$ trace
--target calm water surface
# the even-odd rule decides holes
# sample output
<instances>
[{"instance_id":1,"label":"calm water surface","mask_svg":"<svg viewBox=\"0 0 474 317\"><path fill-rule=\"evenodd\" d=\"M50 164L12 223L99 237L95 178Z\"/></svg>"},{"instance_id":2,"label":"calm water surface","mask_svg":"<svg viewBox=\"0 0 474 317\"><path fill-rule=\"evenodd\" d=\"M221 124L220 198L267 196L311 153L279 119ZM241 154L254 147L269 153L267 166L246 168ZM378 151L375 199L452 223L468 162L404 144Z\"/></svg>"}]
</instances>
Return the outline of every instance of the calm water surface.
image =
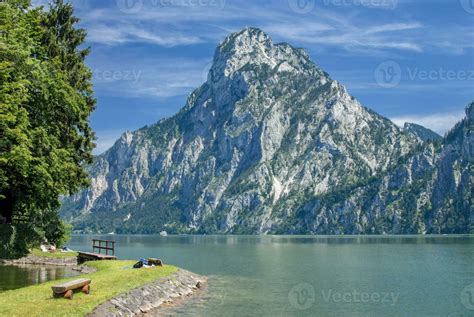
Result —
<instances>
[{"instance_id":1,"label":"calm water surface","mask_svg":"<svg viewBox=\"0 0 474 317\"><path fill-rule=\"evenodd\" d=\"M60 279L73 276L80 274L68 267L47 266L33 265L24 265L18 266L0 265L0 292L6 290L19 288L52 280Z\"/></svg>"},{"instance_id":2,"label":"calm water surface","mask_svg":"<svg viewBox=\"0 0 474 317\"><path fill-rule=\"evenodd\" d=\"M166 310L161 315L208 316L474 316L474 236L446 236L424 237L417 236L379 237L249 236L154 236L111 235L107 236L73 236L69 247L80 250L91 250L92 237L116 240L118 258L135 259L147 257L158 257L169 263L210 277L208 291L199 298L192 300L188 305Z\"/></svg>"}]
</instances>

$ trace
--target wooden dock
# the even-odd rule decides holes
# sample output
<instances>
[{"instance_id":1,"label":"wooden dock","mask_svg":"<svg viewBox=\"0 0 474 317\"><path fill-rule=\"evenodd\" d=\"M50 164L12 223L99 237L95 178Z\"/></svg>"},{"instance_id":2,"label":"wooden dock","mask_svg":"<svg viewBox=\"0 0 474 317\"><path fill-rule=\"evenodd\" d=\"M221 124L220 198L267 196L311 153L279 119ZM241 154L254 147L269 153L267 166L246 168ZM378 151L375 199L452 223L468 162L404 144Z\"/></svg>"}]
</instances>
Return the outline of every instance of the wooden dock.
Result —
<instances>
[{"instance_id":1,"label":"wooden dock","mask_svg":"<svg viewBox=\"0 0 474 317\"><path fill-rule=\"evenodd\" d=\"M103 240L93 239L93 251L98 250L98 253L92 252L88 252L78 251L78 262L83 263L87 261L108 260L116 260L117 258L115 255L115 241L109 241ZM100 253L104 249L105 254ZM110 252L112 254L109 254L109 250Z\"/></svg>"},{"instance_id":2,"label":"wooden dock","mask_svg":"<svg viewBox=\"0 0 474 317\"><path fill-rule=\"evenodd\" d=\"M80 263L83 263L87 261L107 260L116 260L117 258L116 256L103 254L98 253L86 252L79 251L78 254L78 258Z\"/></svg>"}]
</instances>

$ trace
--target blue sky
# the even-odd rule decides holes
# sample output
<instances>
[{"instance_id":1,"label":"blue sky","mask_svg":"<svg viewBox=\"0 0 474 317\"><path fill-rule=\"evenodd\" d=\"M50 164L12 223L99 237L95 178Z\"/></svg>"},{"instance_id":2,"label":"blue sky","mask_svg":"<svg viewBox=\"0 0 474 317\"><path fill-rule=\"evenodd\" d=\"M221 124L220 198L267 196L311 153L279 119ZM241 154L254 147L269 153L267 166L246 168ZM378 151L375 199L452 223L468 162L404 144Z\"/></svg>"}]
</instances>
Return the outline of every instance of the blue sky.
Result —
<instances>
[{"instance_id":1,"label":"blue sky","mask_svg":"<svg viewBox=\"0 0 474 317\"><path fill-rule=\"evenodd\" d=\"M217 44L230 33L248 26L259 27L273 38L274 42L286 42L306 50L314 62L347 87L350 93L364 105L401 124L405 121L420 123L442 134L463 116L464 106L474 98L474 0L272 0L268 1L240 0L73 0L82 26L88 30L88 43L93 49L87 61L94 73L94 84L98 106L90 121L98 136L96 153L104 152L125 130L133 130L174 114L183 106L188 95L205 80ZM34 0L35 5L47 0Z\"/></svg>"}]
</instances>

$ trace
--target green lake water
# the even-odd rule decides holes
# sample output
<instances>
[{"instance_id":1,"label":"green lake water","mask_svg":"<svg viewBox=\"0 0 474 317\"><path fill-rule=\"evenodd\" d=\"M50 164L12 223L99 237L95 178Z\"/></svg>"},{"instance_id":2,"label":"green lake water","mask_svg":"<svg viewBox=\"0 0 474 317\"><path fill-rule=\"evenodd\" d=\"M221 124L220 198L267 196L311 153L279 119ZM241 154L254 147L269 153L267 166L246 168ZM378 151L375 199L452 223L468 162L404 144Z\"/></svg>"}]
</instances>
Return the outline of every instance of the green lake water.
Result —
<instances>
[{"instance_id":1,"label":"green lake water","mask_svg":"<svg viewBox=\"0 0 474 317\"><path fill-rule=\"evenodd\" d=\"M159 315L170 316L387 316L474 316L474 236L435 236L431 237L411 236L371 237L295 236L169 236L109 235L103 236L74 235L68 246L76 250L91 251L92 237L116 241L117 254L120 259L135 259L151 257L161 258L166 262L210 277L207 291L183 305L161 311ZM14 268L0 266L0 288L11 288L62 277L69 273L64 269Z\"/></svg>"},{"instance_id":2,"label":"green lake water","mask_svg":"<svg viewBox=\"0 0 474 317\"><path fill-rule=\"evenodd\" d=\"M162 315L197 316L452 316L474 316L474 236L436 236L432 237L410 236L384 237L270 236L159 236L109 235L96 237L115 240L119 258L134 259L150 257L160 258L169 263L209 277L209 286L207 292L185 305L163 311ZM90 250L93 236L74 236L68 246L77 250Z\"/></svg>"},{"instance_id":3,"label":"green lake water","mask_svg":"<svg viewBox=\"0 0 474 317\"><path fill-rule=\"evenodd\" d=\"M52 280L60 279L73 276L78 275L78 272L73 270L69 267L46 266L32 265L11 266L7 265L0 265L0 292L3 291L41 283Z\"/></svg>"}]
</instances>

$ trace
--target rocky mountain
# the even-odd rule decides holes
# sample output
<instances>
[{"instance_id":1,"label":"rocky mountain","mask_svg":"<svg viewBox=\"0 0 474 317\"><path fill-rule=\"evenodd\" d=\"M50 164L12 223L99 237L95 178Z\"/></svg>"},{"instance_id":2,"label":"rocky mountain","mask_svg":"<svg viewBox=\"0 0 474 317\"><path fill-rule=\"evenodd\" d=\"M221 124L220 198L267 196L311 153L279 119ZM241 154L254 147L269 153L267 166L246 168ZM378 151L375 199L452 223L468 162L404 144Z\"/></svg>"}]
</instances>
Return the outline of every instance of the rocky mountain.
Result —
<instances>
[{"instance_id":1,"label":"rocky mountain","mask_svg":"<svg viewBox=\"0 0 474 317\"><path fill-rule=\"evenodd\" d=\"M441 136L435 132L420 125L413 123L408 123L408 122L404 124L404 130L405 130L413 134L419 138L423 141L438 141L442 140L442 136Z\"/></svg>"},{"instance_id":2,"label":"rocky mountain","mask_svg":"<svg viewBox=\"0 0 474 317\"><path fill-rule=\"evenodd\" d=\"M472 104L467 119L458 125L441 143L424 142L413 133L399 128L389 120L362 106L341 85L313 63L302 49L296 49L285 43L275 44L261 29L247 28L229 36L218 46L207 81L190 95L184 108L174 116L133 132L127 132L90 167L91 187L65 200L61 212L63 218L72 222L78 232L155 233L165 230L174 233L333 233L337 234L466 232L472 228L471 192L472 186Z\"/></svg>"},{"instance_id":3,"label":"rocky mountain","mask_svg":"<svg viewBox=\"0 0 474 317\"><path fill-rule=\"evenodd\" d=\"M474 203L473 199L474 179L473 167L474 157L474 102L466 107L466 118L455 126L440 143L426 143L414 148L413 152L401 158L397 166L380 177L373 179L368 185L347 189L337 194L331 193L323 198L318 197L302 208L301 215L298 220L298 226L307 227L309 232L399 234L397 233L416 234L462 233L474 233ZM334 229L334 223L342 224L340 231Z\"/></svg>"}]
</instances>

